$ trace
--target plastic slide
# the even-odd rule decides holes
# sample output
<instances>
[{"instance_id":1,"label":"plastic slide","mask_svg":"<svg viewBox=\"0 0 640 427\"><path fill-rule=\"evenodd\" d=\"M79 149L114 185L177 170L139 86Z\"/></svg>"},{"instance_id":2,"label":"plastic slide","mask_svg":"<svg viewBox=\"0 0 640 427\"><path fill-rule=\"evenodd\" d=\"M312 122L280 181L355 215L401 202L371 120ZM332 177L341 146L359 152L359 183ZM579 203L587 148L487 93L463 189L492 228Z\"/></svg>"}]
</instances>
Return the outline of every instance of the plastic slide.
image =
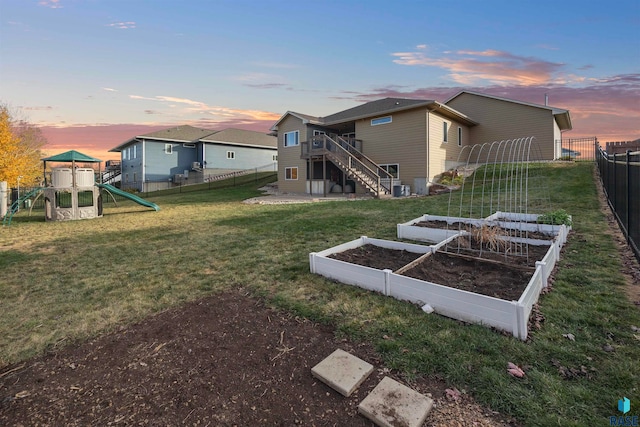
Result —
<instances>
[{"instance_id":1,"label":"plastic slide","mask_svg":"<svg viewBox=\"0 0 640 427\"><path fill-rule=\"evenodd\" d=\"M160 211L160 208L156 203L150 202L135 195L121 190L111 185L107 184L95 184L100 188L102 188L110 192L131 200L141 205L152 208L156 211Z\"/></svg>"}]
</instances>

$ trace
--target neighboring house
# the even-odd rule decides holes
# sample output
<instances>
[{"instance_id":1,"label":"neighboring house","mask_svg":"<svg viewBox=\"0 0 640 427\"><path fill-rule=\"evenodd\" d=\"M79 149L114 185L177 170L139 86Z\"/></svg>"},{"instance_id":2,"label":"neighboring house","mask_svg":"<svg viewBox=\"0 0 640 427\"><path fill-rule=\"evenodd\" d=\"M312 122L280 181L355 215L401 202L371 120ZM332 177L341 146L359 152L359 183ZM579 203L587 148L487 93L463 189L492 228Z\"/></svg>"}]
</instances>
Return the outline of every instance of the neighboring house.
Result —
<instances>
[{"instance_id":1,"label":"neighboring house","mask_svg":"<svg viewBox=\"0 0 640 427\"><path fill-rule=\"evenodd\" d=\"M572 129L568 111L462 91L444 104L433 100L387 98L374 101L324 117L317 117L290 111L286 112L271 128L278 138L278 177L279 189L284 192L323 194L330 192L368 192L376 196L388 195L395 191L394 186L402 185L410 187L412 193L427 194L429 185L437 175L457 165L458 157L464 146L521 137L535 136L538 143L544 145L543 159L557 158L554 152L554 139L561 131ZM468 96L470 107L462 102ZM480 106L484 102L485 110Z\"/></svg>"},{"instance_id":2,"label":"neighboring house","mask_svg":"<svg viewBox=\"0 0 640 427\"><path fill-rule=\"evenodd\" d=\"M277 142L275 137L264 133L230 128L219 131L198 128L185 125L137 136L126 141L109 151L121 153L121 187L144 191L168 187L172 184L182 184L192 182L202 182L206 177L235 171L266 167L267 165L276 166L277 156Z\"/></svg>"}]
</instances>

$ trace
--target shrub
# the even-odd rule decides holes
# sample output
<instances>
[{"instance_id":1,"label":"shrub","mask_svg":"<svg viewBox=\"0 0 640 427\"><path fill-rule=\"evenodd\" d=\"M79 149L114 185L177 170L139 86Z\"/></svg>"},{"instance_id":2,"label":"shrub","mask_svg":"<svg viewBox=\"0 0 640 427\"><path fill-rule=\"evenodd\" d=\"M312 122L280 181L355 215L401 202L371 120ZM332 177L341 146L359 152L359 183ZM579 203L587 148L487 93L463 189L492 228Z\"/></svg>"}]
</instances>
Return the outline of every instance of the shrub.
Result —
<instances>
[{"instance_id":1,"label":"shrub","mask_svg":"<svg viewBox=\"0 0 640 427\"><path fill-rule=\"evenodd\" d=\"M546 224L559 225L563 224L568 226L572 225L571 216L563 209L553 211L545 214L539 215L537 221L539 223Z\"/></svg>"}]
</instances>

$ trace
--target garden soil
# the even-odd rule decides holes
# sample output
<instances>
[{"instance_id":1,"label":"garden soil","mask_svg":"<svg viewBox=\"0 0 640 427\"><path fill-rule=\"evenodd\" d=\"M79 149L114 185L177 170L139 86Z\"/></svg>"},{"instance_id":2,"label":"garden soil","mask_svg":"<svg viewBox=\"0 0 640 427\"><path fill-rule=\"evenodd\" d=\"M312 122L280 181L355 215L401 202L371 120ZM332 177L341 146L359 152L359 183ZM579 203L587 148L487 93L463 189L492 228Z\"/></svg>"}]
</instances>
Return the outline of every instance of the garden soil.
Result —
<instances>
[{"instance_id":1,"label":"garden soil","mask_svg":"<svg viewBox=\"0 0 640 427\"><path fill-rule=\"evenodd\" d=\"M452 386L435 378L418 378L410 382L386 368L370 346L336 338L333 329L270 308L241 289L217 295L162 312L143 321L81 344L68 346L53 353L0 369L0 426L117 426L136 425L159 426L189 425L194 426L255 426L260 425L291 426L373 426L371 422L358 414L357 406L384 376L390 376L433 398L436 404L424 425L485 426L508 425L516 423L475 404L471 396L446 393ZM339 347L374 365L375 372L347 399L311 376L311 368Z\"/></svg>"}]
</instances>

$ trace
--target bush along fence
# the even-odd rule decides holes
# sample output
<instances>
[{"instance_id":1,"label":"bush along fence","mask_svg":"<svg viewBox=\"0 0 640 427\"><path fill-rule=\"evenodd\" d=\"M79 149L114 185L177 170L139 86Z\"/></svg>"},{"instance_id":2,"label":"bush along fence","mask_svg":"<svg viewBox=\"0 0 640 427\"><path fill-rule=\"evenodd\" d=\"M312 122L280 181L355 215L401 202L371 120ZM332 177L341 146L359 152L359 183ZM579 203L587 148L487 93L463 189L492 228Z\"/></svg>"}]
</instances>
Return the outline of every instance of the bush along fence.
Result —
<instances>
[{"instance_id":1,"label":"bush along fence","mask_svg":"<svg viewBox=\"0 0 640 427\"><path fill-rule=\"evenodd\" d=\"M640 151L632 152L628 150L624 153L612 154L605 151L599 146L596 152L596 160L605 193L609 204L625 236L637 259L640 260Z\"/></svg>"}]
</instances>

